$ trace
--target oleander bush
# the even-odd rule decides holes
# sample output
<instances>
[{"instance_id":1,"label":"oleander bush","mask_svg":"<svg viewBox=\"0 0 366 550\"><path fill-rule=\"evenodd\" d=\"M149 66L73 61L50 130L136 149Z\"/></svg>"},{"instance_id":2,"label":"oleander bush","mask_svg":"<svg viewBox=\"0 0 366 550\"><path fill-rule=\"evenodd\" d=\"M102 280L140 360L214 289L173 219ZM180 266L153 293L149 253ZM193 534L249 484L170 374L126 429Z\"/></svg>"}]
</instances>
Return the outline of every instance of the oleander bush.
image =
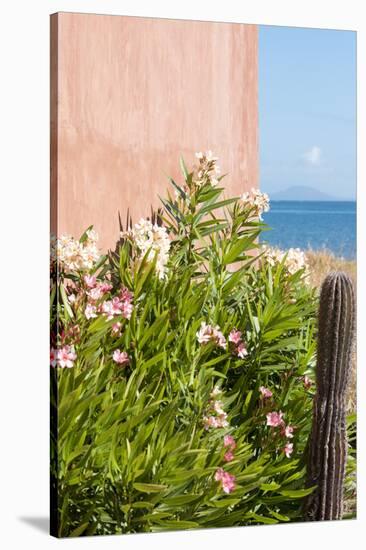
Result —
<instances>
[{"instance_id":1,"label":"oleander bush","mask_svg":"<svg viewBox=\"0 0 366 550\"><path fill-rule=\"evenodd\" d=\"M63 537L84 535L127 533L300 521L303 498L313 489L305 489L306 446L311 426L317 302L314 289L307 283L307 271L303 256L295 251L283 255L260 244L259 237L267 228L260 216L268 207L268 196L254 190L238 198L225 198L215 158L209 153L196 155L198 165L189 171L181 160L182 184L171 181L171 192L162 202L162 208L149 219L122 227L115 250L102 257L98 251L96 233L91 226L79 240L64 235L54 242L51 257L51 471L55 535Z\"/></svg>"}]
</instances>

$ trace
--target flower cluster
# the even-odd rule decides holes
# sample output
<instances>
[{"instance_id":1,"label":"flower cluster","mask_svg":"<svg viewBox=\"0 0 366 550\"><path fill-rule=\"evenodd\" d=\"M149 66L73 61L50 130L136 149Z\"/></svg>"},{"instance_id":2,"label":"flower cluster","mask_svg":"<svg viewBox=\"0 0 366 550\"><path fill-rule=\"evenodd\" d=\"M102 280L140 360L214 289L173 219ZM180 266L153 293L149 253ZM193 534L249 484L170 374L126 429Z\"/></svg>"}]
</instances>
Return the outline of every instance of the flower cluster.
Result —
<instances>
[{"instance_id":1,"label":"flower cluster","mask_svg":"<svg viewBox=\"0 0 366 550\"><path fill-rule=\"evenodd\" d=\"M215 480L220 482L222 488L225 493L231 493L235 489L236 485L235 480L235 476L226 471L221 467L215 472ZM224 455L224 462L231 462L234 458L234 454L233 452L236 448L236 443L234 437L228 434L224 436L224 447L226 451ZM216 392L215 395L217 395L217 388L215 388Z\"/></svg>"},{"instance_id":2,"label":"flower cluster","mask_svg":"<svg viewBox=\"0 0 366 550\"><path fill-rule=\"evenodd\" d=\"M308 266L305 253L301 249L297 248L291 248L286 251L284 251L278 248L273 248L263 244L262 249L264 252L264 258L272 267L282 262L286 256L285 262L285 266L287 270L291 275L302 269L305 269L305 277L308 273Z\"/></svg>"},{"instance_id":3,"label":"flower cluster","mask_svg":"<svg viewBox=\"0 0 366 550\"><path fill-rule=\"evenodd\" d=\"M116 316L121 316L126 319L130 319L133 309L132 298L132 294L126 289L122 289L119 295L115 297L110 300L104 301L101 305L101 310L102 314L107 316L107 320L111 320ZM125 294L127 290L128 294Z\"/></svg>"},{"instance_id":4,"label":"flower cluster","mask_svg":"<svg viewBox=\"0 0 366 550\"><path fill-rule=\"evenodd\" d=\"M222 468L220 468L216 471L215 476L215 480L220 482L222 488L224 492L228 494L230 493L235 489L236 485L235 480L235 476L226 471Z\"/></svg>"},{"instance_id":5,"label":"flower cluster","mask_svg":"<svg viewBox=\"0 0 366 550\"><path fill-rule=\"evenodd\" d=\"M211 392L210 397L211 398L209 402L206 410L206 414L203 418L203 424L206 430L208 430L211 428L224 428L229 426L227 418L227 414L223 408L223 402L218 399L222 392L218 387L215 387L213 391Z\"/></svg>"},{"instance_id":6,"label":"flower cluster","mask_svg":"<svg viewBox=\"0 0 366 550\"><path fill-rule=\"evenodd\" d=\"M97 246L98 234L93 230L91 229L87 231L87 238L82 242L79 241L68 235L62 235L58 240L54 237L51 238L51 263L57 265L60 270L67 274L73 272L87 271L93 268L96 262L99 260L100 256Z\"/></svg>"},{"instance_id":7,"label":"flower cluster","mask_svg":"<svg viewBox=\"0 0 366 550\"><path fill-rule=\"evenodd\" d=\"M227 449L224 455L224 458L225 462L229 462L233 460L234 459L234 455L233 451L236 449L236 443L234 437L230 435L225 435L224 438L224 447Z\"/></svg>"},{"instance_id":8,"label":"flower cluster","mask_svg":"<svg viewBox=\"0 0 366 550\"><path fill-rule=\"evenodd\" d=\"M63 347L58 349L51 348L50 353L50 364L52 367L71 368L74 366L74 362L78 356L75 352L74 346L71 345L67 345Z\"/></svg>"},{"instance_id":9,"label":"flower cluster","mask_svg":"<svg viewBox=\"0 0 366 550\"><path fill-rule=\"evenodd\" d=\"M118 349L117 349L113 352L113 356L112 356L114 361L121 366L125 366L129 364L130 363L130 359L127 353L128 352L122 351L122 352Z\"/></svg>"},{"instance_id":10,"label":"flower cluster","mask_svg":"<svg viewBox=\"0 0 366 550\"><path fill-rule=\"evenodd\" d=\"M107 281L97 281L95 276L86 275L84 278L84 282L86 286L87 303L85 309L85 315L87 319L95 318L99 314L106 316L108 321L109 320L116 316L122 316L123 318L130 319L133 310L133 306L132 302L133 298L133 294L127 289L123 287L120 291L118 296L116 296L109 300L99 301L108 293L112 290L112 284Z\"/></svg>"},{"instance_id":11,"label":"flower cluster","mask_svg":"<svg viewBox=\"0 0 366 550\"><path fill-rule=\"evenodd\" d=\"M259 389L259 390L261 394L262 399L268 399L272 397L273 395L272 391L269 389L263 386L262 385Z\"/></svg>"},{"instance_id":12,"label":"flower cluster","mask_svg":"<svg viewBox=\"0 0 366 550\"><path fill-rule=\"evenodd\" d=\"M84 275L84 281L86 288L87 304L85 310L85 315L87 319L89 319L97 317L97 313L102 311L102 306L97 306L97 302L99 302L104 296L107 293L112 289L112 285L107 281L97 281L96 276Z\"/></svg>"},{"instance_id":13,"label":"flower cluster","mask_svg":"<svg viewBox=\"0 0 366 550\"><path fill-rule=\"evenodd\" d=\"M293 444L287 440L293 438L293 434L294 428L290 425L286 425L286 424L283 418L283 414L280 410L279 412L274 411L270 412L266 415L267 422L267 426L274 428L280 427L280 436L287 438L285 445L282 449L288 459L290 457L293 451Z\"/></svg>"},{"instance_id":14,"label":"flower cluster","mask_svg":"<svg viewBox=\"0 0 366 550\"><path fill-rule=\"evenodd\" d=\"M199 330L196 334L197 339L200 344L204 345L210 342L214 342L217 346L223 348L221 349L226 349L227 344L224 336L221 331L219 326L214 327L203 322L202 322Z\"/></svg>"},{"instance_id":15,"label":"flower cluster","mask_svg":"<svg viewBox=\"0 0 366 550\"><path fill-rule=\"evenodd\" d=\"M233 351L239 358L244 359L248 354L248 353L245 342L244 343L242 339L242 335L241 331L237 330L234 327L230 333L228 339L231 345L231 347Z\"/></svg>"},{"instance_id":16,"label":"flower cluster","mask_svg":"<svg viewBox=\"0 0 366 550\"><path fill-rule=\"evenodd\" d=\"M121 335L121 331L122 323L118 321L112 325L112 329L111 330L112 336L117 337L118 337Z\"/></svg>"},{"instance_id":17,"label":"flower cluster","mask_svg":"<svg viewBox=\"0 0 366 550\"><path fill-rule=\"evenodd\" d=\"M263 212L269 212L269 198L268 194L264 193L257 189L252 188L250 192L245 192L241 197L241 202L243 203L244 207L252 209L255 215L260 219Z\"/></svg>"},{"instance_id":18,"label":"flower cluster","mask_svg":"<svg viewBox=\"0 0 366 550\"><path fill-rule=\"evenodd\" d=\"M167 267L166 268L169 259L170 241L166 228L148 220L141 218L139 222L135 224L132 230L122 234L123 237L126 237L131 239L139 250L139 259L141 259L148 253L147 260L152 262L157 254L156 267L157 273L160 279L164 279L166 277Z\"/></svg>"},{"instance_id":19,"label":"flower cluster","mask_svg":"<svg viewBox=\"0 0 366 550\"><path fill-rule=\"evenodd\" d=\"M195 185L199 188L206 184L210 184L212 186L216 186L219 182L218 177L220 174L220 169L216 162L219 159L213 155L212 151L207 151L206 153L198 152L195 155L199 162L199 164L194 173L194 179Z\"/></svg>"}]
</instances>

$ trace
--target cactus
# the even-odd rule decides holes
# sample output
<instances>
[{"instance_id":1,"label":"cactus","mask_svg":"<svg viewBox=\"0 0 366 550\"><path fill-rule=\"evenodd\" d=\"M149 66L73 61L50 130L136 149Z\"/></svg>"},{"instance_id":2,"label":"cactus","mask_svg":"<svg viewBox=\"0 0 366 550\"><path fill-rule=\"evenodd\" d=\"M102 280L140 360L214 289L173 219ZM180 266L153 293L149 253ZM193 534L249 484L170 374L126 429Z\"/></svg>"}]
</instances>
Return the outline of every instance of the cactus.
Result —
<instances>
[{"instance_id":1,"label":"cactus","mask_svg":"<svg viewBox=\"0 0 366 550\"><path fill-rule=\"evenodd\" d=\"M343 512L343 488L347 455L346 411L345 398L351 367L351 356L355 324L355 306L353 285L349 277L344 273L336 272L328 275L324 281L321 290L319 310L317 363L316 370L316 393L314 401L312 430L309 442L307 485L317 487L305 500L305 519L309 521L341 519Z\"/></svg>"}]
</instances>

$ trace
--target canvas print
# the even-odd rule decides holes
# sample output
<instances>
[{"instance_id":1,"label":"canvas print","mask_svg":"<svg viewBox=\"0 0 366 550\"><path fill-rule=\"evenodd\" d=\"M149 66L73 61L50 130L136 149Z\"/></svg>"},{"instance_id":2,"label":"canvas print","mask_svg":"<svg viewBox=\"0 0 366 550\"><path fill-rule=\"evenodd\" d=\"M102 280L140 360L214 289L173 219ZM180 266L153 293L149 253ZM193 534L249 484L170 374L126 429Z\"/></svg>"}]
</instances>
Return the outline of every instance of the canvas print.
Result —
<instances>
[{"instance_id":1,"label":"canvas print","mask_svg":"<svg viewBox=\"0 0 366 550\"><path fill-rule=\"evenodd\" d=\"M51 16L51 290L50 302L51 534L57 537L127 534L344 519L356 517L356 399L355 299L356 277L356 149L355 136L356 34L351 31L297 28L58 12Z\"/></svg>"}]
</instances>

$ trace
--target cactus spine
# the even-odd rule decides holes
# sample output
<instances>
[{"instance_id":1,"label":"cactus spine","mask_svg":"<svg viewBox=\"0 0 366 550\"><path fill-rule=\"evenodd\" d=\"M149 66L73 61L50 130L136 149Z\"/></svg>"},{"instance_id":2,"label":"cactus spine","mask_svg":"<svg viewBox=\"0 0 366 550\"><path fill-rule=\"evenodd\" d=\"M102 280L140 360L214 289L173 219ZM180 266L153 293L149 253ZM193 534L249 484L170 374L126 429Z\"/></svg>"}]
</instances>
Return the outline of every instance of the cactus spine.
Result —
<instances>
[{"instance_id":1,"label":"cactus spine","mask_svg":"<svg viewBox=\"0 0 366 550\"><path fill-rule=\"evenodd\" d=\"M314 401L312 429L309 444L307 482L308 486L316 486L314 492L307 497L305 504L305 520L324 520L341 519L343 511L343 488L347 455L346 411L345 398L351 367L351 357L355 323L355 302L352 282L346 274L339 272L328 274L323 283L320 298L318 332L318 344L316 374L317 389Z\"/></svg>"}]
</instances>

